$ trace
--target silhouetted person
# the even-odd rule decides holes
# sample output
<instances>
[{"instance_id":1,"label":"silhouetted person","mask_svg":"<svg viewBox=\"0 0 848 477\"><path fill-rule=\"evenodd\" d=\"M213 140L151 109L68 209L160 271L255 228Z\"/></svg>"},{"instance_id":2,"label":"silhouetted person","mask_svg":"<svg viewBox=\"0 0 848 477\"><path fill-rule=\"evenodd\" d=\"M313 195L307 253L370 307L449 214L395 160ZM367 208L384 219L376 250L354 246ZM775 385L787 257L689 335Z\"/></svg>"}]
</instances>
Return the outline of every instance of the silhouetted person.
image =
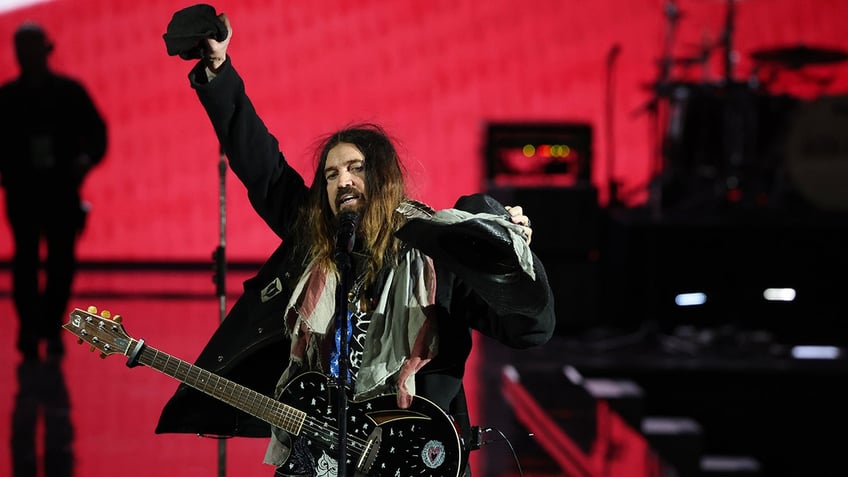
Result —
<instances>
[{"instance_id":1,"label":"silhouetted person","mask_svg":"<svg viewBox=\"0 0 848 477\"><path fill-rule=\"evenodd\" d=\"M78 81L51 71L47 60L54 47L40 25L28 22L20 26L14 34L14 45L21 75L0 87L0 183L5 188L7 216L13 234L14 252L12 259L12 294L19 320L18 348L25 359L38 359L40 340L45 340L48 357L62 357L64 350L60 334L76 268L76 242L85 224L85 213L79 191L88 172L103 159L107 145L106 125L88 93ZM46 245L44 290L39 288L40 247L43 239Z\"/></svg>"}]
</instances>

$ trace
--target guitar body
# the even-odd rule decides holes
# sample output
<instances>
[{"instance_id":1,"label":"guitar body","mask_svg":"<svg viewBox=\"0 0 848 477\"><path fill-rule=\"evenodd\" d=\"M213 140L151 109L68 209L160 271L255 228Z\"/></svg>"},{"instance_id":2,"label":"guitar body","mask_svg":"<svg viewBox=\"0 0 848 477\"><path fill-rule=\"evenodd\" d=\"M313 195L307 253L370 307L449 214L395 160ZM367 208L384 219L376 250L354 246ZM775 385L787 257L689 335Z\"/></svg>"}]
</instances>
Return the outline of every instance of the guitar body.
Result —
<instances>
[{"instance_id":1,"label":"guitar body","mask_svg":"<svg viewBox=\"0 0 848 477\"><path fill-rule=\"evenodd\" d=\"M355 476L359 461L368 461L366 475L391 477L410 476L457 477L461 469L462 459L461 443L453 420L436 405L425 398L416 395L409 409L397 408L396 394L388 394L360 401L348 400L347 431L348 460L346 466L348 475ZM280 470L289 475L312 475L313 469L317 469L317 475L335 476L337 472L338 436L338 386L321 373L308 372L294 378L285 388L280 397L281 402L306 413L308 417L299 436L293 436L294 450ZM369 440L378 448L370 452ZM379 434L379 443L374 439Z\"/></svg>"}]
</instances>

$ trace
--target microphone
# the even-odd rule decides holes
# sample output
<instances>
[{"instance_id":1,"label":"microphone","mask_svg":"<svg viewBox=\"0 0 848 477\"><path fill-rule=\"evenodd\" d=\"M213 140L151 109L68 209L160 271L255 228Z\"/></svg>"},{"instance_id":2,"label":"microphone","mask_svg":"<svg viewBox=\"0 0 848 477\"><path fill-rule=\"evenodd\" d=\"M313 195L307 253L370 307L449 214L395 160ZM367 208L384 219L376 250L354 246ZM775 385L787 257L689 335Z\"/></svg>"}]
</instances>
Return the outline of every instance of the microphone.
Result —
<instances>
[{"instance_id":1,"label":"microphone","mask_svg":"<svg viewBox=\"0 0 848 477\"><path fill-rule=\"evenodd\" d=\"M352 252L355 241L355 233L359 220L359 215L356 211L348 210L340 213L339 216L339 225L337 239L337 250L346 252L348 254Z\"/></svg>"}]
</instances>

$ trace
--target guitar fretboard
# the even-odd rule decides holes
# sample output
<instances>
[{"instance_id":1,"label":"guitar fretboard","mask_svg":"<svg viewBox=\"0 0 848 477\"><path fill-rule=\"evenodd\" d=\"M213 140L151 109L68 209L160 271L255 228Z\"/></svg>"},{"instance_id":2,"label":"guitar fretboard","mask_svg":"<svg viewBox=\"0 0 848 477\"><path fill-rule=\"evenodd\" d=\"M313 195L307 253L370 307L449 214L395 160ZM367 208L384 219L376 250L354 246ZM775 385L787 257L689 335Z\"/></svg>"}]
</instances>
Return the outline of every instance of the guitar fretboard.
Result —
<instances>
[{"instance_id":1,"label":"guitar fretboard","mask_svg":"<svg viewBox=\"0 0 848 477\"><path fill-rule=\"evenodd\" d=\"M138 358L139 363L161 372L251 415L282 429L292 434L299 435L306 417L306 413L278 401L192 364L144 344ZM139 342L133 339L128 349L134 349Z\"/></svg>"}]
</instances>

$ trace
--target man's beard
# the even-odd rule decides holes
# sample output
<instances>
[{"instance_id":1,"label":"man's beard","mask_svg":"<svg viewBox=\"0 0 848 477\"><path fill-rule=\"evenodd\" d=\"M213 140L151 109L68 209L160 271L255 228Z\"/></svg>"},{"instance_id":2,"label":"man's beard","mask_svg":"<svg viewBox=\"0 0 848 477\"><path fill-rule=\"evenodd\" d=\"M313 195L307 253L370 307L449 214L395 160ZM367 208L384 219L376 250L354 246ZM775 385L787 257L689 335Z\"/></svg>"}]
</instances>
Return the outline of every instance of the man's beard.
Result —
<instances>
[{"instance_id":1,"label":"man's beard","mask_svg":"<svg viewBox=\"0 0 848 477\"><path fill-rule=\"evenodd\" d=\"M352 193L356 203L351 205L343 203L336 203L337 215L347 211L355 212L356 214L361 216L365 211L367 203L366 197L358 190L352 187L342 189L338 192L337 197L342 197Z\"/></svg>"}]
</instances>

